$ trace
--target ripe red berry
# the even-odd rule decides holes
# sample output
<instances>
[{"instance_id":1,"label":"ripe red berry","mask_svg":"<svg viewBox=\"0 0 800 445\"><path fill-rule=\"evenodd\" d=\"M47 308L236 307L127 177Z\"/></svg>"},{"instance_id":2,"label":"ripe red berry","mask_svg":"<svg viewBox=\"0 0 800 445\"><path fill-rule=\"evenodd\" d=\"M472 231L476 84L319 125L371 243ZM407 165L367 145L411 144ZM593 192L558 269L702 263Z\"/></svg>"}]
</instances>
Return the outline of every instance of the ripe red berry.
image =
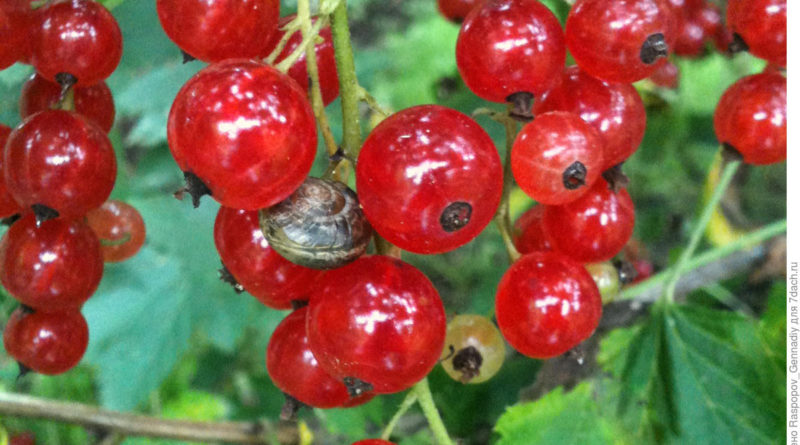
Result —
<instances>
[{"instance_id":1,"label":"ripe red berry","mask_svg":"<svg viewBox=\"0 0 800 445\"><path fill-rule=\"evenodd\" d=\"M104 262L121 262L135 255L145 242L146 232L145 224L140 213L132 205L116 200L108 200L99 207L88 212L86 218L88 225L97 236L101 244L101 250Z\"/></svg>"},{"instance_id":2,"label":"ripe red berry","mask_svg":"<svg viewBox=\"0 0 800 445\"><path fill-rule=\"evenodd\" d=\"M520 132L514 142L511 153L511 164L513 175L520 188L533 199L543 204L558 205L578 199L600 177L604 163L603 152L603 142L594 128L585 122L576 114L558 111L538 115L535 120L525 125Z\"/></svg>"},{"instance_id":3,"label":"ripe red berry","mask_svg":"<svg viewBox=\"0 0 800 445\"><path fill-rule=\"evenodd\" d=\"M766 60L771 63L786 67L787 31L787 0L729 0L727 14L727 26L742 39L751 53L756 56Z\"/></svg>"},{"instance_id":4,"label":"ripe red berry","mask_svg":"<svg viewBox=\"0 0 800 445\"><path fill-rule=\"evenodd\" d=\"M103 262L99 242L96 236L84 222L59 218L42 222L38 228L34 215L29 213L12 225L0 242L0 280L10 295L24 304L37 310L49 312L79 309L97 288L103 273Z\"/></svg>"},{"instance_id":5,"label":"ripe red berry","mask_svg":"<svg viewBox=\"0 0 800 445\"><path fill-rule=\"evenodd\" d=\"M77 113L60 110L46 110L28 118L12 132L6 145L3 166L8 191L22 207L29 208L33 205L42 205L54 210L64 217L80 217L91 209L98 207L108 198L115 182L117 171L115 153L106 133L98 126Z\"/></svg>"},{"instance_id":6,"label":"ripe red berry","mask_svg":"<svg viewBox=\"0 0 800 445\"><path fill-rule=\"evenodd\" d=\"M25 433L13 434L9 439L9 445L35 445L35 436L30 432L23 432Z\"/></svg>"},{"instance_id":7,"label":"ripe red berry","mask_svg":"<svg viewBox=\"0 0 800 445\"><path fill-rule=\"evenodd\" d=\"M296 265L285 259L270 247L259 226L258 211L252 211L232 209L222 206L217 214L214 230L214 242L224 265L242 287L267 306L276 309L289 309L293 300L307 300L311 291L318 283L324 272Z\"/></svg>"},{"instance_id":8,"label":"ripe red berry","mask_svg":"<svg viewBox=\"0 0 800 445\"><path fill-rule=\"evenodd\" d=\"M666 5L659 0L578 0L571 9L566 24L566 37L567 47L581 69L593 76L606 81L630 83L647 77L655 70L657 59L668 56L673 39L674 17Z\"/></svg>"},{"instance_id":9,"label":"ripe red berry","mask_svg":"<svg viewBox=\"0 0 800 445\"><path fill-rule=\"evenodd\" d=\"M744 162L756 165L770 164L785 161L787 154L787 80L780 74L774 71L748 76L740 79L726 90L719 102L714 113L714 128L719 141L732 147L744 157Z\"/></svg>"},{"instance_id":10,"label":"ripe red berry","mask_svg":"<svg viewBox=\"0 0 800 445\"><path fill-rule=\"evenodd\" d=\"M537 251L550 251L552 248L544 233L542 222L545 206L539 205L533 207L521 215L514 224L513 239L514 237L514 245L521 254L525 254Z\"/></svg>"},{"instance_id":11,"label":"ripe red berry","mask_svg":"<svg viewBox=\"0 0 800 445\"><path fill-rule=\"evenodd\" d=\"M444 308L436 290L424 274L412 266L397 259L383 256L368 256L328 273L323 283L314 290L310 299L307 327L311 350L322 367L337 379L354 378L371 385L375 393L394 393L408 388L427 375L439 359L445 338L446 324Z\"/></svg>"},{"instance_id":12,"label":"ripe red berry","mask_svg":"<svg viewBox=\"0 0 800 445\"><path fill-rule=\"evenodd\" d=\"M425 105L402 110L383 121L373 130L363 145L356 167L356 180L359 199L368 220L380 235L399 247L412 252L428 254L445 252L456 248L474 239L492 219L499 204L502 192L503 174L500 159L491 139L475 121L460 112L437 105Z\"/></svg>"},{"instance_id":13,"label":"ripe red berry","mask_svg":"<svg viewBox=\"0 0 800 445\"><path fill-rule=\"evenodd\" d=\"M4 162L3 159L0 159L0 218L5 218L16 214L21 213L22 209L13 198L7 188L2 167ZM12 131L10 127L0 124L0 148L4 148L11 132Z\"/></svg>"},{"instance_id":14,"label":"ripe red berry","mask_svg":"<svg viewBox=\"0 0 800 445\"><path fill-rule=\"evenodd\" d=\"M534 114L538 115L552 111L565 111L578 115L597 130L603 141L604 170L625 161L636 150L643 139L646 125L646 114L643 102L635 88L628 84L604 82L587 74L577 66L572 66L565 69L557 86L546 93L534 106Z\"/></svg>"},{"instance_id":15,"label":"ripe red berry","mask_svg":"<svg viewBox=\"0 0 800 445\"><path fill-rule=\"evenodd\" d=\"M180 49L197 59L208 62L216 62L231 58L255 58L263 54L265 48L276 31L280 14L280 0L157 0L156 4L158 16L165 33Z\"/></svg>"},{"instance_id":16,"label":"ripe red berry","mask_svg":"<svg viewBox=\"0 0 800 445\"><path fill-rule=\"evenodd\" d=\"M558 20L550 10L536 0L488 0L469 14L462 25L456 46L456 60L459 71L466 85L478 96L491 102L506 102L514 93L527 93L534 96L538 96L554 86L564 65L566 54L563 31Z\"/></svg>"},{"instance_id":17,"label":"ripe red berry","mask_svg":"<svg viewBox=\"0 0 800 445\"><path fill-rule=\"evenodd\" d=\"M630 238L633 232L635 216L633 203L627 191L623 189L616 193L611 190L605 180L601 179L585 194L577 200L561 206L545 206L543 218L543 226L548 239L555 250L569 256L573 260L584 263L605 261L610 259L622 249Z\"/></svg>"},{"instance_id":18,"label":"ripe red berry","mask_svg":"<svg viewBox=\"0 0 800 445\"><path fill-rule=\"evenodd\" d=\"M658 68L653 72L649 78L653 83L661 87L671 89L677 89L679 85L679 81L680 73L678 67L667 59L663 59L658 62Z\"/></svg>"},{"instance_id":19,"label":"ripe red berry","mask_svg":"<svg viewBox=\"0 0 800 445\"><path fill-rule=\"evenodd\" d=\"M332 38L330 26L326 26L320 30L318 36L323 40L316 42L314 47L317 61L320 86L324 105L328 105L339 96L339 82L336 68ZM287 73L304 91L308 92L310 84L305 53L290 67ZM302 41L302 33L298 31L291 36L274 63L281 62L299 47ZM272 52L286 33L282 28L295 19L296 15L291 15L281 19L278 26L279 30L274 36L262 55L267 55Z\"/></svg>"},{"instance_id":20,"label":"ripe red berry","mask_svg":"<svg viewBox=\"0 0 800 445\"><path fill-rule=\"evenodd\" d=\"M114 122L115 110L112 94L105 82L100 82L87 87L73 87L74 93L74 111L85 116L94 122L106 132L110 131ZM45 79L37 74L33 74L23 85L19 104L20 116L24 119L38 112L51 109L58 103L61 93L61 86Z\"/></svg>"},{"instance_id":21,"label":"ripe red berry","mask_svg":"<svg viewBox=\"0 0 800 445\"><path fill-rule=\"evenodd\" d=\"M536 252L524 256L513 264L501 279L496 296L496 315L500 331L512 347L526 356L545 359L557 356L569 350L590 336L598 325L602 312L602 305L599 291L592 278L584 268L563 255L551 252Z\"/></svg>"},{"instance_id":22,"label":"ripe red berry","mask_svg":"<svg viewBox=\"0 0 800 445\"><path fill-rule=\"evenodd\" d=\"M306 95L292 79L266 64L251 60L234 59L214 64L202 70L185 84L175 99L168 120L168 142L173 156L183 171L193 173L209 188L214 199L227 207L254 210L271 206L283 200L303 182L311 169L317 146L316 122Z\"/></svg>"},{"instance_id":23,"label":"ripe red berry","mask_svg":"<svg viewBox=\"0 0 800 445\"><path fill-rule=\"evenodd\" d=\"M350 399L347 388L341 381L334 378L321 368L310 349L306 329L307 306L290 313L277 327L270 338L266 353L266 366L271 379L280 390L301 402L312 407L323 408L331 408L340 406Z\"/></svg>"},{"instance_id":24,"label":"ripe red berry","mask_svg":"<svg viewBox=\"0 0 800 445\"><path fill-rule=\"evenodd\" d=\"M77 78L77 85L86 86L94 84L107 78L116 68L122 55L122 36L116 20L101 3L90 0L61 0L46 6L36 13L35 28L32 32L32 62L37 71L47 80L54 81L59 73L68 73Z\"/></svg>"},{"instance_id":25,"label":"ripe red berry","mask_svg":"<svg viewBox=\"0 0 800 445\"><path fill-rule=\"evenodd\" d=\"M7 68L24 57L24 49L29 38L27 26L30 13L29 0L4 0L0 2L0 70Z\"/></svg>"},{"instance_id":26,"label":"ripe red berry","mask_svg":"<svg viewBox=\"0 0 800 445\"><path fill-rule=\"evenodd\" d=\"M465 18L474 8L486 0L438 0L437 2L440 13L447 19L456 23L461 23Z\"/></svg>"},{"instance_id":27,"label":"ripe red berry","mask_svg":"<svg viewBox=\"0 0 800 445\"><path fill-rule=\"evenodd\" d=\"M79 311L70 311L49 313L37 311L32 313L29 309L17 308L11 315L3 333L4 346L7 353L24 366L38 373L49 375L61 374L76 366L83 356L87 348L89 335L87 323Z\"/></svg>"}]
</instances>

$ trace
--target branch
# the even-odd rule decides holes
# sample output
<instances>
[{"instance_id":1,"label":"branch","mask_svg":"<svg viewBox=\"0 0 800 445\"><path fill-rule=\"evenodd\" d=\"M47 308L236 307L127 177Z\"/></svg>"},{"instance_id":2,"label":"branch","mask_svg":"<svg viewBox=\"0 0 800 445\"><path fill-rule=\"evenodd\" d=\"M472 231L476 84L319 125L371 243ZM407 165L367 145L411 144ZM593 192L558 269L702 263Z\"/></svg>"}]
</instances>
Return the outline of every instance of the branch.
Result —
<instances>
[{"instance_id":1,"label":"branch","mask_svg":"<svg viewBox=\"0 0 800 445\"><path fill-rule=\"evenodd\" d=\"M140 436L209 443L216 442L265 445L273 442L270 438L278 434L271 425L265 422L200 422L164 419L142 415L116 412L78 403L53 401L45 399L12 393L2 392L0 396L0 415L49 420L80 425L86 427L128 436Z\"/></svg>"}]
</instances>

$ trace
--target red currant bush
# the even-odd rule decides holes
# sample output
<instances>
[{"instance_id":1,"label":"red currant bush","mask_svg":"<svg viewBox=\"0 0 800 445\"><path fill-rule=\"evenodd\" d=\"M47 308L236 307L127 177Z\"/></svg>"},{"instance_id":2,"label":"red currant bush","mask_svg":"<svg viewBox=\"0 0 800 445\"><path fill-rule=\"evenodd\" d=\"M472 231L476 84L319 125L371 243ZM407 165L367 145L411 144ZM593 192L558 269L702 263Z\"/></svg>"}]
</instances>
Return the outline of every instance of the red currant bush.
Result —
<instances>
[{"instance_id":1,"label":"red currant bush","mask_svg":"<svg viewBox=\"0 0 800 445\"><path fill-rule=\"evenodd\" d=\"M222 206L217 215L214 228L214 241L223 263L229 272L242 287L267 306L276 309L289 309L293 300L307 300L312 289L321 279L323 272L294 264L285 259L270 247L260 228L258 212L254 211L232 209Z\"/></svg>"},{"instance_id":2,"label":"red currant bush","mask_svg":"<svg viewBox=\"0 0 800 445\"><path fill-rule=\"evenodd\" d=\"M565 69L557 86L550 90L534 104L534 114L538 115L552 111L564 111L576 114L597 130L603 142L603 170L612 167L626 160L638 147L644 136L646 124L646 114L644 105L636 89L629 84L604 82L589 75L577 66L572 66Z\"/></svg>"},{"instance_id":3,"label":"red currant bush","mask_svg":"<svg viewBox=\"0 0 800 445\"><path fill-rule=\"evenodd\" d=\"M544 233L542 222L545 206L538 205L533 207L521 215L514 224L513 237L514 244L518 251L523 254L539 251L550 251L552 248Z\"/></svg>"},{"instance_id":4,"label":"red currant bush","mask_svg":"<svg viewBox=\"0 0 800 445\"><path fill-rule=\"evenodd\" d=\"M492 321L481 315L457 315L448 323L444 349L443 353L442 366L446 373L452 378L463 383L475 384L484 382L490 379L500 370L505 358L505 344L499 331Z\"/></svg>"},{"instance_id":5,"label":"red currant bush","mask_svg":"<svg viewBox=\"0 0 800 445\"><path fill-rule=\"evenodd\" d=\"M77 79L77 85L85 86L94 84L105 79L116 69L122 54L122 36L116 20L104 6L92 0L60 0L46 6L36 13L35 28L32 32L32 62L37 71L47 80L54 81L59 73L69 73Z\"/></svg>"},{"instance_id":6,"label":"red currant bush","mask_svg":"<svg viewBox=\"0 0 800 445\"><path fill-rule=\"evenodd\" d=\"M29 208L34 205L44 206L57 212L62 217L81 217L91 209L98 207L109 197L115 181L117 170L115 153L106 133L94 123L77 113L60 110L48 110L35 114L24 121L10 135L5 149L3 167L8 190L21 207Z\"/></svg>"},{"instance_id":7,"label":"red currant bush","mask_svg":"<svg viewBox=\"0 0 800 445\"><path fill-rule=\"evenodd\" d=\"M322 367L337 379L354 378L368 385L378 394L398 392L408 388L426 376L435 365L441 354L446 334L446 321L443 305L436 290L424 274L412 266L400 260L383 256L368 256L328 273L324 282L312 292L307 319L307 326L310 349Z\"/></svg>"},{"instance_id":8,"label":"red currant bush","mask_svg":"<svg viewBox=\"0 0 800 445\"><path fill-rule=\"evenodd\" d=\"M627 191L623 189L616 193L611 190L605 180L601 179L585 194L575 201L561 206L547 206L544 211L543 224L545 234L555 250L567 255L573 260L584 263L607 261L621 251L632 235L635 221L634 205Z\"/></svg>"},{"instance_id":9,"label":"red currant bush","mask_svg":"<svg viewBox=\"0 0 800 445\"><path fill-rule=\"evenodd\" d=\"M340 381L333 378L321 368L309 347L308 337L306 333L306 325L307 307L303 307L291 313L280 323L271 336L266 353L266 366L271 379L280 390L306 405L319 408L331 408L340 406L350 399L346 386Z\"/></svg>"},{"instance_id":10,"label":"red currant bush","mask_svg":"<svg viewBox=\"0 0 800 445\"><path fill-rule=\"evenodd\" d=\"M199 178L215 199L227 207L254 210L270 206L283 200L303 182L310 170L315 156L317 144L316 124L312 110L305 94L292 79L266 64L251 60L234 59L218 63L205 68L188 81L177 94L169 115L167 133L171 153L182 170Z\"/></svg>"},{"instance_id":11,"label":"red currant bush","mask_svg":"<svg viewBox=\"0 0 800 445\"><path fill-rule=\"evenodd\" d=\"M564 353L592 335L599 323L602 311L600 294L592 278L581 265L560 254L549 252L536 252L524 256L513 264L501 279L496 296L496 316L501 333L513 348L526 356L544 359L554 357Z\"/></svg>"},{"instance_id":12,"label":"red currant bush","mask_svg":"<svg viewBox=\"0 0 800 445\"><path fill-rule=\"evenodd\" d=\"M748 50L754 55L774 64L786 67L787 29L787 0L729 0L727 14L727 23L730 28L746 45Z\"/></svg>"},{"instance_id":13,"label":"red currant bush","mask_svg":"<svg viewBox=\"0 0 800 445\"><path fill-rule=\"evenodd\" d=\"M463 22L456 46L456 60L459 72L465 83L477 96L492 102L504 102L517 92L538 96L555 85L565 62L566 54L563 30L555 15L537 0L488 0L469 14Z\"/></svg>"},{"instance_id":14,"label":"red currant bush","mask_svg":"<svg viewBox=\"0 0 800 445\"><path fill-rule=\"evenodd\" d=\"M4 178L3 167L2 169L4 160L0 159L0 218L5 218L21 212L22 210L20 206L19 206L8 191ZM0 124L0 147L5 147L6 143L11 132L12 131L10 127Z\"/></svg>"},{"instance_id":15,"label":"red currant bush","mask_svg":"<svg viewBox=\"0 0 800 445\"><path fill-rule=\"evenodd\" d=\"M532 198L542 204L557 205L572 201L583 195L600 176L603 170L603 142L594 128L582 120L577 114L556 111L541 114L533 121L524 126L514 142L511 152L511 166L514 177L521 189Z\"/></svg>"},{"instance_id":16,"label":"red currant bush","mask_svg":"<svg viewBox=\"0 0 800 445\"><path fill-rule=\"evenodd\" d=\"M606 81L630 83L647 77L655 70L657 59L668 56L673 39L673 31L675 27L673 14L661 0L578 0L572 7L566 22L566 43L569 50L582 70L593 76Z\"/></svg>"},{"instance_id":17,"label":"red currant bush","mask_svg":"<svg viewBox=\"0 0 800 445\"><path fill-rule=\"evenodd\" d=\"M87 87L74 87L74 111L83 115L95 123L106 132L110 131L114 122L115 110L112 94L105 82L100 82ZM20 116L24 119L38 112L48 110L55 107L61 96L61 86L45 79L37 74L33 74L23 85L19 104Z\"/></svg>"},{"instance_id":18,"label":"red currant bush","mask_svg":"<svg viewBox=\"0 0 800 445\"><path fill-rule=\"evenodd\" d=\"M787 154L787 82L784 76L776 72L766 72L749 76L740 79L726 90L719 102L714 113L714 128L718 141L733 148L742 155L746 163L757 165L770 164L785 161Z\"/></svg>"},{"instance_id":19,"label":"red currant bush","mask_svg":"<svg viewBox=\"0 0 800 445\"><path fill-rule=\"evenodd\" d=\"M84 222L59 218L42 222L38 228L34 215L29 213L12 225L0 242L0 280L9 294L24 304L37 310L49 312L79 309L97 288L103 273L103 262L99 242L96 236Z\"/></svg>"},{"instance_id":20,"label":"red currant bush","mask_svg":"<svg viewBox=\"0 0 800 445\"><path fill-rule=\"evenodd\" d=\"M3 339L6 352L26 368L42 374L51 375L61 374L75 367L83 356L88 345L89 334L87 323L79 311L72 311L48 313L39 311L33 312L28 309L18 308L12 314L3 331Z\"/></svg>"},{"instance_id":21,"label":"red currant bush","mask_svg":"<svg viewBox=\"0 0 800 445\"><path fill-rule=\"evenodd\" d=\"M262 55L272 36L276 32L280 13L280 0L157 0L156 4L159 19L166 34L180 49L197 59L208 62L216 62L231 58L255 58Z\"/></svg>"},{"instance_id":22,"label":"red currant bush","mask_svg":"<svg viewBox=\"0 0 800 445\"><path fill-rule=\"evenodd\" d=\"M454 249L474 239L492 219L499 204L502 192L503 174L500 159L491 139L475 121L460 112L437 105L423 105L400 111L380 123L367 138L361 150L356 167L356 180L359 200L370 223L381 236L404 250L426 254L441 253Z\"/></svg>"},{"instance_id":23,"label":"red currant bush","mask_svg":"<svg viewBox=\"0 0 800 445\"><path fill-rule=\"evenodd\" d=\"M89 211L86 216L86 220L89 226L97 236L101 244L101 250L104 262L121 262L135 255L144 244L146 236L145 224L140 213L132 206L124 202L116 200L109 200L102 204L99 208Z\"/></svg>"}]
</instances>

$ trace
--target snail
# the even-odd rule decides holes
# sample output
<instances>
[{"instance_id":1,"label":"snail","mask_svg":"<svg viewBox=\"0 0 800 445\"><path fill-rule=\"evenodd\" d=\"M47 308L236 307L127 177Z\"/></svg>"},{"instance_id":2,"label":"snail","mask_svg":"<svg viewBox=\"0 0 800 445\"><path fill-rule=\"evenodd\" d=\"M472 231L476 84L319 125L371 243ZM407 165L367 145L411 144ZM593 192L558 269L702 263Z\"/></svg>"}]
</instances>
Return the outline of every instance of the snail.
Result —
<instances>
[{"instance_id":1,"label":"snail","mask_svg":"<svg viewBox=\"0 0 800 445\"><path fill-rule=\"evenodd\" d=\"M340 182L309 177L302 185L285 200L273 206L259 211L259 218L261 229L273 249L288 260L296 264L315 269L330 269L339 267L352 261L365 253L372 233L372 229L360 208L356 194L344 184Z\"/></svg>"}]
</instances>

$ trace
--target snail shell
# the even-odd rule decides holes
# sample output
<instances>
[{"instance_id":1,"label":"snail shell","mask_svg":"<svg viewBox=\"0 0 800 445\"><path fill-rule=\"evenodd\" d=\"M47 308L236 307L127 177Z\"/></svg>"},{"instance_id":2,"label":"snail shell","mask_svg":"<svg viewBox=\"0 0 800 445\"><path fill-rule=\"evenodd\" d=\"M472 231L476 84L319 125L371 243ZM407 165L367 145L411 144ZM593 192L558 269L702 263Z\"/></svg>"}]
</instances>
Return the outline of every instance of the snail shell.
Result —
<instances>
[{"instance_id":1,"label":"snail shell","mask_svg":"<svg viewBox=\"0 0 800 445\"><path fill-rule=\"evenodd\" d=\"M259 213L260 226L271 247L286 259L296 264L315 269L330 269L339 267L352 261L364 254L371 237L372 230L359 205L356 194L344 184L340 182L309 177L296 191L285 200L270 208L262 209Z\"/></svg>"}]
</instances>

